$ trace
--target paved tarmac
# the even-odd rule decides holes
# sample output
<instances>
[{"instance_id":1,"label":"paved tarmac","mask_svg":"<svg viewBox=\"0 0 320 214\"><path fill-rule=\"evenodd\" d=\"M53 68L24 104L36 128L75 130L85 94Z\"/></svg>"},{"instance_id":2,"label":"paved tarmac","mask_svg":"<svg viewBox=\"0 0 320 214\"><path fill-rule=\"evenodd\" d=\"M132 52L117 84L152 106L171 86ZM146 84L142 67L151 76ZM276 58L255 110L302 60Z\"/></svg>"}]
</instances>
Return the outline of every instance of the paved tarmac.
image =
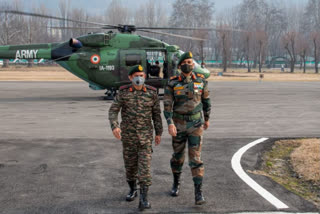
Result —
<instances>
[{"instance_id":1,"label":"paved tarmac","mask_svg":"<svg viewBox=\"0 0 320 214\"><path fill-rule=\"evenodd\" d=\"M127 191L121 149L121 142L113 138L107 119L108 108L112 102L101 99L103 91L91 91L84 82L0 82L0 213L137 213L138 200L130 203L123 200ZM191 212L230 213L249 211L263 212L277 211L277 209L253 190L238 177L231 168L231 159L235 152L247 144L261 137L277 138L298 137L319 137L320 117L320 82L211 82L210 86L213 106L213 115L210 128L205 134L202 157L205 163L206 173L204 183L204 193L208 202L205 206L195 206L190 169L185 162L182 184L183 188L179 197L173 198L167 195L172 183L169 161L172 151L170 139L164 123L165 130L161 145L154 148L152 167L153 183L150 189L150 200L153 208L146 213L157 212ZM288 205L288 209L280 210L287 212L314 212L319 211L314 205L291 193L264 176L249 174L249 176L283 202ZM245 170L256 168L260 152L272 144L272 139L253 147L244 154L241 163Z\"/></svg>"}]
</instances>

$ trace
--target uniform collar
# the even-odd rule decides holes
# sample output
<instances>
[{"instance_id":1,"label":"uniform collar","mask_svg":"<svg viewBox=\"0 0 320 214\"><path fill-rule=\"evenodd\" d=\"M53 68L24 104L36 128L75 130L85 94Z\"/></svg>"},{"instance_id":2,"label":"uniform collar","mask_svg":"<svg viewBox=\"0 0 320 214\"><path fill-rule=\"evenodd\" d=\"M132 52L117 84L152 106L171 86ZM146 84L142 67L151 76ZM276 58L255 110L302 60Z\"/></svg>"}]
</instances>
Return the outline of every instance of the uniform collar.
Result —
<instances>
[{"instance_id":1,"label":"uniform collar","mask_svg":"<svg viewBox=\"0 0 320 214\"><path fill-rule=\"evenodd\" d=\"M138 90L131 84L129 88L129 91L132 92L136 91L140 91L141 90ZM141 91L145 92L147 91L147 89L145 85L146 84L144 84Z\"/></svg>"},{"instance_id":2,"label":"uniform collar","mask_svg":"<svg viewBox=\"0 0 320 214\"><path fill-rule=\"evenodd\" d=\"M179 81L184 81L187 77L182 74L182 71L179 76L179 80L178 78ZM190 76L192 80L195 80L196 78L196 74L195 76L194 71L193 73L192 71Z\"/></svg>"}]
</instances>

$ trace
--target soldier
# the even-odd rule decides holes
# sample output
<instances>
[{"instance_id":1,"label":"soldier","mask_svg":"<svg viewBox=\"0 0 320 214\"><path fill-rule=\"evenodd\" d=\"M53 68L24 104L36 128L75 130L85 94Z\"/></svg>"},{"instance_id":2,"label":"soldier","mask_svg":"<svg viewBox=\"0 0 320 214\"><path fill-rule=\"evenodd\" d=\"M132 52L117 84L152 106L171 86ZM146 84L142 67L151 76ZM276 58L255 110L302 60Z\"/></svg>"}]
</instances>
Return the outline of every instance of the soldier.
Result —
<instances>
[{"instance_id":1,"label":"soldier","mask_svg":"<svg viewBox=\"0 0 320 214\"><path fill-rule=\"evenodd\" d=\"M207 129L209 126L209 119L211 107L207 81L205 80L203 75L192 73L195 65L193 61L191 52L186 52L179 58L178 67L182 72L180 75L172 77L169 80L165 90L164 101L164 114L168 124L168 129L169 133L172 137L173 154L170 163L174 180L171 192L171 196L178 196L180 187L180 177L183 164L184 163L186 142L188 141L189 166L190 166L195 188L195 204L200 205L205 203L205 200L202 194L202 182L204 174L204 170L203 161L201 161L201 153L203 129ZM203 110L204 120L201 113Z\"/></svg>"},{"instance_id":2,"label":"soldier","mask_svg":"<svg viewBox=\"0 0 320 214\"><path fill-rule=\"evenodd\" d=\"M121 139L123 147L123 155L126 172L126 176L130 189L129 193L126 197L126 201L133 201L137 195L137 189L136 180L138 179L140 187L140 195L139 206L140 210L144 210L146 208L152 208L147 198L148 188L151 184L150 166L151 162L153 131L152 119L154 124L155 134L155 144L156 146L160 144L162 132L162 123L160 105L156 88L144 84L146 75L141 65L136 65L130 70L128 74L132 84L120 87L119 92L109 110L109 119L113 134L117 139ZM118 114L121 108L122 121L119 128L118 119Z\"/></svg>"}]
</instances>

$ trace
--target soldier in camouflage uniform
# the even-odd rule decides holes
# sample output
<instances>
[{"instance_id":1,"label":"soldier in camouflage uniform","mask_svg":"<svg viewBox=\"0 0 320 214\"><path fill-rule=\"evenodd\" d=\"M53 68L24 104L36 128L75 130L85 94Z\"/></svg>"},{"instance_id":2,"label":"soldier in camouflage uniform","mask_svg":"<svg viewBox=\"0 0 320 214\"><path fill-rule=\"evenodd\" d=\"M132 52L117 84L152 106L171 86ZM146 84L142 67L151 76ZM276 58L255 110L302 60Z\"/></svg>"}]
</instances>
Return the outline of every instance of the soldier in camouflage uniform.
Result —
<instances>
[{"instance_id":1,"label":"soldier in camouflage uniform","mask_svg":"<svg viewBox=\"0 0 320 214\"><path fill-rule=\"evenodd\" d=\"M185 157L185 152L186 142L188 142L188 146L189 164L193 178L195 189L195 203L198 205L204 204L205 200L202 194L202 182L204 174L204 170L203 161L201 161L201 153L203 129L207 129L209 126L209 119L211 107L208 87L208 83L201 74L196 74L192 72L195 65L193 61L191 52L186 52L179 58L178 67L182 71L180 75L172 77L168 82L165 90L164 101L164 114L167 121L169 134L172 135L172 144L174 152L170 163L174 179L173 186L171 192L171 196L178 196L180 185L180 176Z\"/></svg>"},{"instance_id":2,"label":"soldier in camouflage uniform","mask_svg":"<svg viewBox=\"0 0 320 214\"><path fill-rule=\"evenodd\" d=\"M111 127L114 135L117 139L121 139L123 146L123 155L126 172L126 176L130 189L129 193L126 198L127 201L133 201L137 194L136 180L138 179L140 187L140 197L139 206L140 210L151 207L151 206L147 198L148 188L151 184L151 178L150 169L152 149L153 133L152 119L154 124L155 134L155 143L156 145L160 144L162 132L163 132L160 105L156 88L144 84L144 82L146 75L141 65L136 65L129 72L129 78L133 84L120 87L119 92L109 110L109 118ZM121 108L122 121L119 128L118 119L118 114Z\"/></svg>"}]
</instances>

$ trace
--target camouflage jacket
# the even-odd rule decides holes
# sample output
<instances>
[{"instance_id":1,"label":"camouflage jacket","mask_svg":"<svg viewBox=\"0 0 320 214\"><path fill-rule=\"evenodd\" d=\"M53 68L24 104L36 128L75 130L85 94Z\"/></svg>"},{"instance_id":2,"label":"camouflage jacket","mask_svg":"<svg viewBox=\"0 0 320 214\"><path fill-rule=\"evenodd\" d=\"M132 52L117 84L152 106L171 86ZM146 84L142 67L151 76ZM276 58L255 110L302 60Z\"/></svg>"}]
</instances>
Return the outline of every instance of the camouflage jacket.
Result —
<instances>
[{"instance_id":1,"label":"camouflage jacket","mask_svg":"<svg viewBox=\"0 0 320 214\"><path fill-rule=\"evenodd\" d=\"M208 87L208 83L201 74L193 74L187 78L182 74L173 77L169 80L165 90L164 99L164 114L168 124L169 125L173 123L172 118L174 112L178 114L185 115L192 115L197 113L203 111L205 121L208 121L210 116L211 106L209 92Z\"/></svg>"},{"instance_id":2,"label":"camouflage jacket","mask_svg":"<svg viewBox=\"0 0 320 214\"><path fill-rule=\"evenodd\" d=\"M163 131L161 115L160 102L158 98L157 92L155 88L147 85L143 86L143 90L137 90L131 85L126 85L119 88L119 91L114 100L114 101L109 110L109 115L110 125L112 129L119 127L118 118L118 114L121 108L121 127L122 131L131 130L136 131L140 131L153 129L152 122L153 119L153 122L156 135L161 135Z\"/></svg>"}]
</instances>

